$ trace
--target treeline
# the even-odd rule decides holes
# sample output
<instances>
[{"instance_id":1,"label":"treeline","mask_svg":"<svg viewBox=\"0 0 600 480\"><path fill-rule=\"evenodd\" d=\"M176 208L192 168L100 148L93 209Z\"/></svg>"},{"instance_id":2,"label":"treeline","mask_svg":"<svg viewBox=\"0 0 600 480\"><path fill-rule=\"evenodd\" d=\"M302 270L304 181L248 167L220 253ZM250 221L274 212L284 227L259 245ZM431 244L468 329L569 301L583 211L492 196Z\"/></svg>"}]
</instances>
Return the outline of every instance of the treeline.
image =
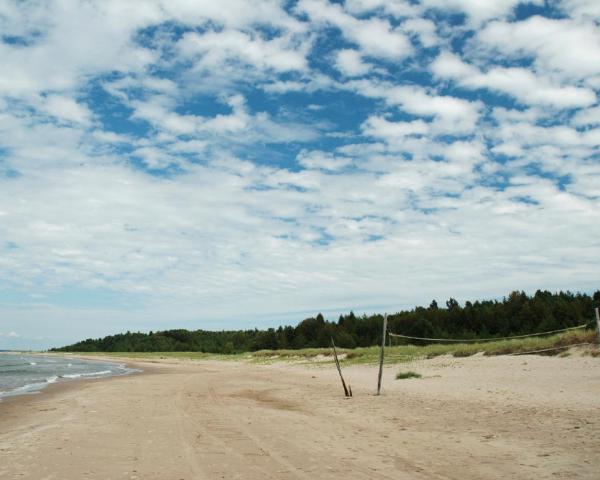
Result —
<instances>
[{"instance_id":1,"label":"treeline","mask_svg":"<svg viewBox=\"0 0 600 480\"><path fill-rule=\"evenodd\" d=\"M571 327L586 323L592 328L595 324L593 308L600 306L600 290L591 295L566 292L553 293L539 290L531 297L522 292L513 292L501 301L468 301L462 306L451 297L442 308L434 301L427 307L418 307L409 311L402 311L388 316L389 331L419 337L472 339L527 334ZM294 349L329 346L332 336L339 346L349 348L371 346L381 342L382 314L356 316L351 312L340 316L337 322L328 321L320 314L302 321L296 326L288 326L263 330L211 331L200 330L190 331L181 329L157 332L120 334L98 339L90 339L68 346L52 350L59 351L111 352L156 351L197 351L215 353L234 353L267 349Z\"/></svg>"}]
</instances>

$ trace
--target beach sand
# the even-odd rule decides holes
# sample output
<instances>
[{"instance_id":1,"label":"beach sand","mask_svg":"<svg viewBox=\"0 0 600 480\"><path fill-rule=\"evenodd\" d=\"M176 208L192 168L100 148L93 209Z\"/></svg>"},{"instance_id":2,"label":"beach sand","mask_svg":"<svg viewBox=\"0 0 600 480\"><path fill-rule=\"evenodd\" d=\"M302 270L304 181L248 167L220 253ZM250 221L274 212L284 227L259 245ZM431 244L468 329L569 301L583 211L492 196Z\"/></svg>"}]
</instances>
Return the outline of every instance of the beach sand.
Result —
<instances>
[{"instance_id":1,"label":"beach sand","mask_svg":"<svg viewBox=\"0 0 600 480\"><path fill-rule=\"evenodd\" d=\"M346 366L343 371L355 394L353 399L345 399L334 364L319 367L284 364L261 365L230 361L166 360L128 363L144 370L143 374L51 386L39 395L14 398L0 402L0 479L162 479L462 479L600 479L600 358L584 357L553 358L536 356L476 357L457 359L445 357L385 368L383 395L376 397L377 366ZM395 373L409 368L424 375L421 379L395 380Z\"/></svg>"}]
</instances>

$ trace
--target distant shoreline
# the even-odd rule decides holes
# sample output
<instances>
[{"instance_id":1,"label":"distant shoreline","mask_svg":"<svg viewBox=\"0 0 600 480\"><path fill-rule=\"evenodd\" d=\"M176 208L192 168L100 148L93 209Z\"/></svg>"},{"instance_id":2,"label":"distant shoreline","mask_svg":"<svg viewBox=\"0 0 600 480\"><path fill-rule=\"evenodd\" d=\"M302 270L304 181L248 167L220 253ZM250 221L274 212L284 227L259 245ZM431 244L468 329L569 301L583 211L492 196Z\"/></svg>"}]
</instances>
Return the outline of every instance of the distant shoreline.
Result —
<instances>
[{"instance_id":1,"label":"distant shoreline","mask_svg":"<svg viewBox=\"0 0 600 480\"><path fill-rule=\"evenodd\" d=\"M30 358L34 357L49 358L58 357L72 359L81 361L91 365L103 363L110 367L112 371L100 371L93 369L89 371L80 371L79 373L68 371L61 374L52 370L43 373L52 376L51 381L42 382L41 380L37 380L33 383L28 383L26 379L22 385L4 386L10 390L5 390L5 394L0 397L0 405L18 399L37 396L57 387L84 382L99 380L104 380L143 372L140 370L129 366L128 362L123 362L106 358L87 358L83 356L71 355L58 355L50 353L38 352L11 352L0 352L3 355L26 356ZM31 374L42 376L41 372L37 374L34 372Z\"/></svg>"}]
</instances>

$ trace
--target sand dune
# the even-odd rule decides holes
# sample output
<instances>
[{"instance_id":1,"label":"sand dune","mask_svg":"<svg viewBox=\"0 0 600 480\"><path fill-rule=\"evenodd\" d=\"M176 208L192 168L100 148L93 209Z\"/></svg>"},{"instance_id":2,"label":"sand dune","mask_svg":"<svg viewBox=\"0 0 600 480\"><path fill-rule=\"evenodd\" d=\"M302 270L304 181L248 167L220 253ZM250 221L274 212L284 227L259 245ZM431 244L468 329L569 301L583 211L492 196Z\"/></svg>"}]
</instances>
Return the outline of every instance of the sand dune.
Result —
<instances>
[{"instance_id":1,"label":"sand dune","mask_svg":"<svg viewBox=\"0 0 600 480\"><path fill-rule=\"evenodd\" d=\"M39 395L11 399L0 404L0 478L5 479L312 479L576 479L598 479L600 462L600 358L494 357L475 357L463 359L437 358L409 366L425 375L422 379L394 380L395 372L406 367L394 366L385 369L383 396L375 397L376 366L354 366L343 370L356 396L345 400L334 366L314 367L282 364L255 365L238 362L197 362L168 360L138 363L144 374L54 386Z\"/></svg>"}]
</instances>

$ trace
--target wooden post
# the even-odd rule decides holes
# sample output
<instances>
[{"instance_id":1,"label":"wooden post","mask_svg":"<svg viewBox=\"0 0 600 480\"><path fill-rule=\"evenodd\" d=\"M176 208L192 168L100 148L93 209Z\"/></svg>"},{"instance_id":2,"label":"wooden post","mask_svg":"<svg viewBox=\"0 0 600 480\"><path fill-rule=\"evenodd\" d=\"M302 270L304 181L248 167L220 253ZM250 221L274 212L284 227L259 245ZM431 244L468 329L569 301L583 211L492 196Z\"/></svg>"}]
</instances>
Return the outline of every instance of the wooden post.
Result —
<instances>
[{"instance_id":1,"label":"wooden post","mask_svg":"<svg viewBox=\"0 0 600 480\"><path fill-rule=\"evenodd\" d=\"M382 342L381 346L380 359L379 371L378 376L377 395L380 395L381 386L382 380L382 376L384 356L385 343L387 330L387 314L384 314L383 323Z\"/></svg>"},{"instance_id":2,"label":"wooden post","mask_svg":"<svg viewBox=\"0 0 600 480\"><path fill-rule=\"evenodd\" d=\"M598 307L595 308L595 313L597 325L597 330L598 342L600 345L600 312Z\"/></svg>"},{"instance_id":3,"label":"wooden post","mask_svg":"<svg viewBox=\"0 0 600 480\"><path fill-rule=\"evenodd\" d=\"M335 345L333 337L331 337L331 341L333 349L334 354L334 358L336 365L338 371L340 376L344 391L346 397L352 397L352 392L350 386L347 387L342 374L341 367L339 362Z\"/></svg>"}]
</instances>

